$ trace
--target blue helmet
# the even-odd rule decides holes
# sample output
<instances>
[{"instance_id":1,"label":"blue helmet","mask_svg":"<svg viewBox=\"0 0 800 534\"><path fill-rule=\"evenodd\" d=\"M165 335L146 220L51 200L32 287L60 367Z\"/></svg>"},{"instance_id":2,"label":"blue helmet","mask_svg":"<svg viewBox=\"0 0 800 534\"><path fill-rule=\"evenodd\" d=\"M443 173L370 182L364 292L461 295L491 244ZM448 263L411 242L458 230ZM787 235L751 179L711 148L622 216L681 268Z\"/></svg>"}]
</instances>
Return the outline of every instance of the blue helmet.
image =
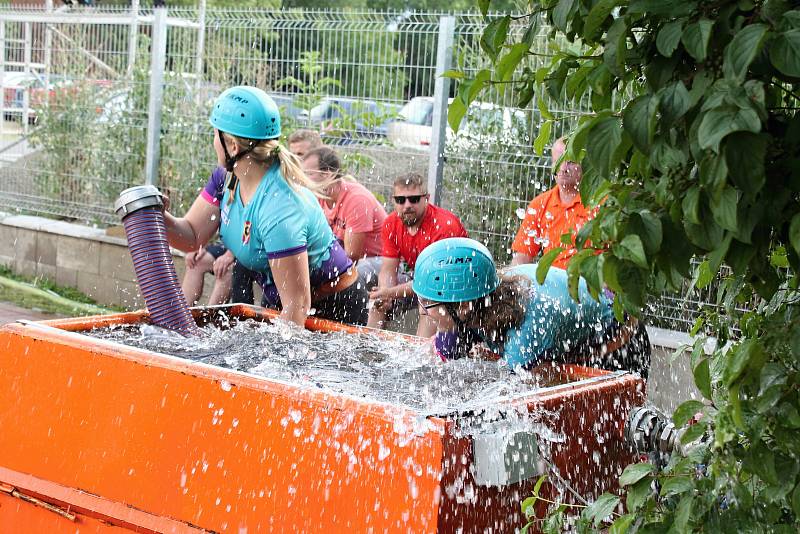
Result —
<instances>
[{"instance_id":1,"label":"blue helmet","mask_svg":"<svg viewBox=\"0 0 800 534\"><path fill-rule=\"evenodd\" d=\"M281 131L281 125L279 109L273 99L260 89L248 86L236 86L226 90L218 97L213 106L209 119L212 126L220 131L239 137L251 139L270 139L279 138Z\"/></svg>"},{"instance_id":2,"label":"blue helmet","mask_svg":"<svg viewBox=\"0 0 800 534\"><path fill-rule=\"evenodd\" d=\"M431 301L451 303L472 301L490 294L498 287L499 281L492 255L486 247L477 241L466 238L448 238L436 242L425 248L419 255L416 263L412 288L418 296Z\"/></svg>"}]
</instances>

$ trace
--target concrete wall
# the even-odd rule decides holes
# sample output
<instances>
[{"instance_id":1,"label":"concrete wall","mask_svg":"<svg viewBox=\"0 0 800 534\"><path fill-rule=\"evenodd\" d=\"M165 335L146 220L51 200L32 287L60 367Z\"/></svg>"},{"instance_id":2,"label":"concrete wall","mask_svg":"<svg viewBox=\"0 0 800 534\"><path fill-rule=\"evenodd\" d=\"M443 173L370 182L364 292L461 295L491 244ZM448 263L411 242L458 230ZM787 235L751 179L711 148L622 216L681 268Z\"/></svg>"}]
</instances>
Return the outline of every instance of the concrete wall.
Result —
<instances>
[{"instance_id":1,"label":"concrete wall","mask_svg":"<svg viewBox=\"0 0 800 534\"><path fill-rule=\"evenodd\" d=\"M130 309L144 308L144 302L139 292L126 238L107 234L105 230L37 217L0 214L0 263L11 268L14 272L30 276L38 276L55 281L58 285L76 288L103 305L121 306ZM179 280L183 277L184 265L183 254L173 250L173 256ZM205 293L210 294L210 286Z\"/></svg>"}]
</instances>

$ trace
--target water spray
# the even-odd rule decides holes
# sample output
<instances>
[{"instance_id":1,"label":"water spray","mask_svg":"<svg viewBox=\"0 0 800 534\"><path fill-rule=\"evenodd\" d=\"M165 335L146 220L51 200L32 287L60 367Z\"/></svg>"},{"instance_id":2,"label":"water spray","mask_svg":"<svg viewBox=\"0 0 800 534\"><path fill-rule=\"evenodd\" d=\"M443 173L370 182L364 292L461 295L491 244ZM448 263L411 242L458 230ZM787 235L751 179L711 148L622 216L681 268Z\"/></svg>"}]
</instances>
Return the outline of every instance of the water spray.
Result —
<instances>
[{"instance_id":1,"label":"water spray","mask_svg":"<svg viewBox=\"0 0 800 534\"><path fill-rule=\"evenodd\" d=\"M179 333L185 336L200 335L200 331L191 314L179 282L168 243L163 212L163 202L159 190L151 185L133 187L123 191L115 203L115 211L122 219L139 287L143 296L153 324Z\"/></svg>"}]
</instances>

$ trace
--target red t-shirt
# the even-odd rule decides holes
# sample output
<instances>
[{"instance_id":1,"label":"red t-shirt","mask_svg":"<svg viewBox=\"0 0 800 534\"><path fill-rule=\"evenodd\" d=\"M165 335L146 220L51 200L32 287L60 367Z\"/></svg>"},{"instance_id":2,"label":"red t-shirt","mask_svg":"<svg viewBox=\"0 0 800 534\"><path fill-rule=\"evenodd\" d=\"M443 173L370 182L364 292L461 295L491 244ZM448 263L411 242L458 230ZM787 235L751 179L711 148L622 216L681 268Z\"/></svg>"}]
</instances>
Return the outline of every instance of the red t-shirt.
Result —
<instances>
[{"instance_id":1,"label":"red t-shirt","mask_svg":"<svg viewBox=\"0 0 800 534\"><path fill-rule=\"evenodd\" d=\"M366 233L365 252L367 257L380 256L382 252L381 239L382 226L387 215L383 207L371 192L359 183L342 181L338 198L333 207L329 207L326 200L320 199L320 203L328 221L336 237L343 243L346 231L351 231L355 233Z\"/></svg>"},{"instance_id":2,"label":"red t-shirt","mask_svg":"<svg viewBox=\"0 0 800 534\"><path fill-rule=\"evenodd\" d=\"M390 258L398 258L404 260L410 269L414 269L417 258L421 251L430 244L439 240L452 237L468 237L465 229L457 216L445 209L429 203L416 234L411 235L399 216L396 212L391 213L385 220L382 232L382 256Z\"/></svg>"},{"instance_id":3,"label":"red t-shirt","mask_svg":"<svg viewBox=\"0 0 800 534\"><path fill-rule=\"evenodd\" d=\"M578 195L568 204L563 204L560 198L558 185L534 198L529 204L523 221L512 244L512 250L535 258L540 250L545 253L553 248L560 247L565 248L551 265L559 268L566 269L571 258L577 251L574 246L569 247L561 244L561 235L573 231L573 244L575 235L585 223L596 215L597 209L587 210Z\"/></svg>"}]
</instances>

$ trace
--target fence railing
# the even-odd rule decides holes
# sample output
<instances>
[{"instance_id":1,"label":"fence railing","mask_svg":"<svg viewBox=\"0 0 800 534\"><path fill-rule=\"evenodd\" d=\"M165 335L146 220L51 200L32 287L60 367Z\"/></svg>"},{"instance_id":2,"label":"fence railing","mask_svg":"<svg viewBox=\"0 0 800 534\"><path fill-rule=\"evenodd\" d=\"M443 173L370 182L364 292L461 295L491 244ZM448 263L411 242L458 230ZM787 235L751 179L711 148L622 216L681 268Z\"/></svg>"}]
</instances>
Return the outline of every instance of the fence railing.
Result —
<instances>
[{"instance_id":1,"label":"fence railing","mask_svg":"<svg viewBox=\"0 0 800 534\"><path fill-rule=\"evenodd\" d=\"M0 84L4 88L0 124L0 210L37 213L107 224L118 222L111 205L121 189L150 180L172 195L174 210L188 209L215 163L207 117L211 101L225 87L236 84L254 84L270 92L282 108L286 132L302 126L320 129L329 143L339 146L355 175L382 199L389 199L392 178L411 169L427 176L438 203L460 215L472 236L488 244L501 264L510 258L509 244L520 222L518 214L530 199L553 185L549 157L538 157L531 147L542 120L536 107L518 108L515 88L487 93L469 112L460 136L448 131L443 121L452 87L438 75L451 65L469 73L487 66L478 44L484 23L480 15L402 12L292 11L194 8L144 9L135 0L130 8L50 8L42 10L0 7ZM668 298L650 314L685 329L691 323L698 304L678 297ZM533 69L547 52L547 28L543 26L529 61ZM553 132L556 137L572 125L566 119ZM408 116L398 121L403 105Z\"/></svg>"}]
</instances>

